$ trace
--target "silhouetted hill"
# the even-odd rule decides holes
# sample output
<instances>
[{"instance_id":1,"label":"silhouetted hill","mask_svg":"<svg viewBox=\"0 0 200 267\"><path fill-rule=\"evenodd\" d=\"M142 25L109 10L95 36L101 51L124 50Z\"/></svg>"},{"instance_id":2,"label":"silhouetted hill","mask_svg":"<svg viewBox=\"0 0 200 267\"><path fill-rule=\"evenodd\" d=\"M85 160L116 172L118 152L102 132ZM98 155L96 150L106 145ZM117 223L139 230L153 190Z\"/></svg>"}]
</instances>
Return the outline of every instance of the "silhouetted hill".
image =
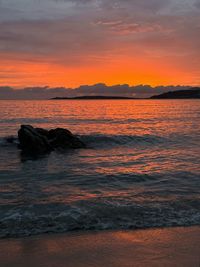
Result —
<instances>
[{"instance_id":1,"label":"silhouetted hill","mask_svg":"<svg viewBox=\"0 0 200 267\"><path fill-rule=\"evenodd\" d=\"M100 96L102 95L96 96L97 95L93 96L86 96L70 97L72 98L66 97L56 97L51 99L54 100L79 100L77 99L84 100L94 100L98 99L102 100L101 99L103 100L110 99L108 100L113 99L137 99L135 98L128 97L114 96Z\"/></svg>"},{"instance_id":2,"label":"silhouetted hill","mask_svg":"<svg viewBox=\"0 0 200 267\"><path fill-rule=\"evenodd\" d=\"M194 88L192 88L188 90L169 91L169 92L158 95L152 96L151 99L194 99L199 98L200 100L200 88L198 87Z\"/></svg>"}]
</instances>

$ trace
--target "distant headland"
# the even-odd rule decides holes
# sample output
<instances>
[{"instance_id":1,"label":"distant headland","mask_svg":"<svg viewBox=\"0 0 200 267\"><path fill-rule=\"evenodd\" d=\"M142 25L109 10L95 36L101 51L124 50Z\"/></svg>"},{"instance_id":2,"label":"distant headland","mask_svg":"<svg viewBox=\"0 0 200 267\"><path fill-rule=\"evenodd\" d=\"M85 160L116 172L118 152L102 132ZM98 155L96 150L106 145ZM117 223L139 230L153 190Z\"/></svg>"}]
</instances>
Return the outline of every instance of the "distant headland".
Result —
<instances>
[{"instance_id":1,"label":"distant headland","mask_svg":"<svg viewBox=\"0 0 200 267\"><path fill-rule=\"evenodd\" d=\"M151 99L200 99L200 89L199 87L195 87L188 90L169 91L169 92L157 95L151 97Z\"/></svg>"},{"instance_id":2,"label":"distant headland","mask_svg":"<svg viewBox=\"0 0 200 267\"><path fill-rule=\"evenodd\" d=\"M139 98L128 97L118 96L111 96L97 95L91 96L87 95L85 96L69 97L60 97L50 98L53 100L110 100L114 99L112 100L129 99L141 99Z\"/></svg>"},{"instance_id":3,"label":"distant headland","mask_svg":"<svg viewBox=\"0 0 200 267\"><path fill-rule=\"evenodd\" d=\"M187 90L183 90L171 91L161 94L152 96L153 97L147 98L137 98L131 97L115 96L95 95L89 95L73 97L59 97L51 98L51 100L113 100L111 99L115 100L142 99L200 99L200 89L199 87L195 87Z\"/></svg>"}]
</instances>

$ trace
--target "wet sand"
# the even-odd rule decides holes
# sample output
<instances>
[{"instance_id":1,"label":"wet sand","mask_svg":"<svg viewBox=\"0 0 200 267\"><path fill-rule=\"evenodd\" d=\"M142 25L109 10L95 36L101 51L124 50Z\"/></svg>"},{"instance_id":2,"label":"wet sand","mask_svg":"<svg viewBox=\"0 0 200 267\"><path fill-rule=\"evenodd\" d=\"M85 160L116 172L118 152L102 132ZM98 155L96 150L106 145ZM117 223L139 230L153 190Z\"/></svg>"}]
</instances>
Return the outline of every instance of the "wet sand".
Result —
<instances>
[{"instance_id":1,"label":"wet sand","mask_svg":"<svg viewBox=\"0 0 200 267\"><path fill-rule=\"evenodd\" d=\"M200 267L200 227L191 227L185 228L182 227L178 228L172 228L129 231L113 231L91 232L86 232L52 235L46 235L17 239L8 239L0 240L0 267L78 267L128 267L181 267Z\"/></svg>"}]
</instances>

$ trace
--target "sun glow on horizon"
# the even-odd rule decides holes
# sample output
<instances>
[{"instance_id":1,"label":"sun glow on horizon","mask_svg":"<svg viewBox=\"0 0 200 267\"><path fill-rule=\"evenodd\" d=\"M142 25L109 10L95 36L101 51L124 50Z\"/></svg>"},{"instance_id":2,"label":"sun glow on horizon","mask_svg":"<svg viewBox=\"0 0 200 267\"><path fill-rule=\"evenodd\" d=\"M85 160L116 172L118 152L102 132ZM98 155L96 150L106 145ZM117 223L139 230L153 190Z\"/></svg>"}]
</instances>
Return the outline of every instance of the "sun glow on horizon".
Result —
<instances>
[{"instance_id":1,"label":"sun glow on horizon","mask_svg":"<svg viewBox=\"0 0 200 267\"><path fill-rule=\"evenodd\" d=\"M11 86L18 88L33 86L42 86L59 87L61 86L70 88L74 88L85 84L89 85L101 82L108 85L125 84L133 85L142 84L147 84L152 86L167 85L199 85L199 80L193 74L175 67L173 70L171 64L166 62L165 63L159 62L155 63L146 59L138 58L134 60L125 58L114 62L85 65L78 65L70 67L64 64L60 64L52 62L35 62L33 61L3 60L3 67L6 74L0 81L0 86Z\"/></svg>"}]
</instances>

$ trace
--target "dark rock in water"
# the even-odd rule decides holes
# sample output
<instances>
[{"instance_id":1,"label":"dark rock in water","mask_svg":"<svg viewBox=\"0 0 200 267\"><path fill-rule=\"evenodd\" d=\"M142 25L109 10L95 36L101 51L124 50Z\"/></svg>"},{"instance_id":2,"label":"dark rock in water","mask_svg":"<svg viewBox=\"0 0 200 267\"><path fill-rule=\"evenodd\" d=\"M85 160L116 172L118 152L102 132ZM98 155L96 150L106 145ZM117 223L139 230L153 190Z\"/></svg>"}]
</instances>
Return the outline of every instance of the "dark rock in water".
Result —
<instances>
[{"instance_id":1,"label":"dark rock in water","mask_svg":"<svg viewBox=\"0 0 200 267\"><path fill-rule=\"evenodd\" d=\"M84 148L85 144L77 137L72 134L69 130L60 128L50 130L50 131L40 128L35 128L30 125L21 125L21 127L19 131L18 132L19 144L20 150L21 148L23 152L30 154L45 154L57 149L69 149Z\"/></svg>"},{"instance_id":2,"label":"dark rock in water","mask_svg":"<svg viewBox=\"0 0 200 267\"><path fill-rule=\"evenodd\" d=\"M36 131L40 134L47 137L48 139L49 131L48 130L41 128L35 128Z\"/></svg>"},{"instance_id":3,"label":"dark rock in water","mask_svg":"<svg viewBox=\"0 0 200 267\"><path fill-rule=\"evenodd\" d=\"M21 125L21 127L19 131L18 132L19 146L22 150L23 151L32 154L41 154L50 152L52 149L46 136L37 131L38 130L29 125Z\"/></svg>"},{"instance_id":4,"label":"dark rock in water","mask_svg":"<svg viewBox=\"0 0 200 267\"><path fill-rule=\"evenodd\" d=\"M72 148L76 149L77 148L81 148L85 147L84 143L77 137L72 134L69 130L60 128L56 128L58 129L53 129L49 131L49 137L50 145L55 148L60 148L64 149L68 148Z\"/></svg>"}]
</instances>

